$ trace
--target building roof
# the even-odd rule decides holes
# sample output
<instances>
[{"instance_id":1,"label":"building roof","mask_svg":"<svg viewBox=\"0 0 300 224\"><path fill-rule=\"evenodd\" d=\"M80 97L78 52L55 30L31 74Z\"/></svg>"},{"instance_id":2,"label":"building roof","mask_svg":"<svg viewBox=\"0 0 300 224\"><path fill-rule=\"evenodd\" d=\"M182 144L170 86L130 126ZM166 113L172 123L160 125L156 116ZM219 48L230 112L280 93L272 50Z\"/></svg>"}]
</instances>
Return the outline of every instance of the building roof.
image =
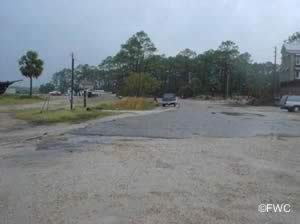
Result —
<instances>
[{"instance_id":1,"label":"building roof","mask_svg":"<svg viewBox=\"0 0 300 224\"><path fill-rule=\"evenodd\" d=\"M300 54L300 41L296 41L296 42L289 43L285 43L284 46L285 50L289 53L293 53Z\"/></svg>"}]
</instances>

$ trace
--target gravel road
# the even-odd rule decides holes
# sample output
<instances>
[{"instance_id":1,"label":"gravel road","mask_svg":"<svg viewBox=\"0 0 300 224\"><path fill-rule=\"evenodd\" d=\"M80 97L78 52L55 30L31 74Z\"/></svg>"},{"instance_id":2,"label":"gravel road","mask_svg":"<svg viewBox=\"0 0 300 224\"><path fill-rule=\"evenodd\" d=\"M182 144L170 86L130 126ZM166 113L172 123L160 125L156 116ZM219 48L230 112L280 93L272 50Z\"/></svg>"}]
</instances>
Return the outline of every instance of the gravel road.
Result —
<instances>
[{"instance_id":1,"label":"gravel road","mask_svg":"<svg viewBox=\"0 0 300 224\"><path fill-rule=\"evenodd\" d=\"M48 127L48 134L43 135L47 129L43 127L28 127L28 131L19 131L21 138L15 133L14 138L2 137L0 146L0 223L10 224L15 223L29 224L42 223L85 223L129 223L133 224L148 223L244 223L287 223L296 224L300 223L300 156L299 145L300 141L299 114L291 114L272 107L235 107L213 103L193 101L182 101L180 107L163 112L137 114L130 117L115 118L90 122L89 124L71 127L56 126ZM289 213L258 213L258 205L262 203L288 203L292 207ZM0 129L0 137L9 135ZM32 138L33 133L40 133L39 138Z\"/></svg>"}]
</instances>

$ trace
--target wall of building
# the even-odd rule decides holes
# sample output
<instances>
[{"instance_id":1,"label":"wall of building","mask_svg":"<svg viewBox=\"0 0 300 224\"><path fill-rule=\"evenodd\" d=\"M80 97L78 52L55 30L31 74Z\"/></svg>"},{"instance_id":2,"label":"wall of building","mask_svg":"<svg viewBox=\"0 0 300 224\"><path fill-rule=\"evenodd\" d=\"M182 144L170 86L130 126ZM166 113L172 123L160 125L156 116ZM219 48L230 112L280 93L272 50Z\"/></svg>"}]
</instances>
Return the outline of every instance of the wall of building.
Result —
<instances>
[{"instance_id":1,"label":"wall of building","mask_svg":"<svg viewBox=\"0 0 300 224\"><path fill-rule=\"evenodd\" d=\"M285 54L284 56L283 54L282 61L280 75L280 82L290 82L295 80L295 70L296 64L295 66L296 60L296 55L294 54Z\"/></svg>"},{"instance_id":2,"label":"wall of building","mask_svg":"<svg viewBox=\"0 0 300 224\"><path fill-rule=\"evenodd\" d=\"M282 53L282 60L280 76L280 82L286 82L294 80L294 65L295 61L294 56L293 54L287 53L283 48Z\"/></svg>"},{"instance_id":3,"label":"wall of building","mask_svg":"<svg viewBox=\"0 0 300 224\"><path fill-rule=\"evenodd\" d=\"M299 53L299 50L295 51L290 51L288 52L285 47L286 46L283 46L281 51L282 57L280 73L279 78L280 76L280 83L279 94L280 96L285 95L300 95L300 79L295 79L296 58L296 53Z\"/></svg>"},{"instance_id":4,"label":"wall of building","mask_svg":"<svg viewBox=\"0 0 300 224\"><path fill-rule=\"evenodd\" d=\"M290 81L294 80L295 76L295 55L290 55L290 58L289 63L290 61L289 70L289 79Z\"/></svg>"}]
</instances>

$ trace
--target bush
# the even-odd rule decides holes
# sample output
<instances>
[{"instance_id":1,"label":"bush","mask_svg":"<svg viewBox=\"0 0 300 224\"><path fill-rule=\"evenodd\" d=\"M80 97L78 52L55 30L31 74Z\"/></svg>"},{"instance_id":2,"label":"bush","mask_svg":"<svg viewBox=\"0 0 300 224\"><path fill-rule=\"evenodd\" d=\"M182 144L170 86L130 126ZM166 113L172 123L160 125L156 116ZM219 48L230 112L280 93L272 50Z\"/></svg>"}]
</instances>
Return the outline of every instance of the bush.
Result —
<instances>
[{"instance_id":1,"label":"bush","mask_svg":"<svg viewBox=\"0 0 300 224\"><path fill-rule=\"evenodd\" d=\"M76 123L87 120L113 115L109 112L99 111L100 110L92 109L88 110L85 108L77 108L72 111L65 109L60 109L54 110L44 111L41 113L40 109L32 109L17 111L15 116L19 119L24 120L31 122L35 124L41 124L62 123L67 122L72 123Z\"/></svg>"},{"instance_id":2,"label":"bush","mask_svg":"<svg viewBox=\"0 0 300 224\"><path fill-rule=\"evenodd\" d=\"M126 96L149 96L156 95L161 86L161 82L147 74L141 73L133 73L126 79L125 84L123 88L122 94Z\"/></svg>"},{"instance_id":3,"label":"bush","mask_svg":"<svg viewBox=\"0 0 300 224\"><path fill-rule=\"evenodd\" d=\"M40 85L39 92L42 93L46 94L50 92L55 90L55 86L51 83L48 83Z\"/></svg>"},{"instance_id":4,"label":"bush","mask_svg":"<svg viewBox=\"0 0 300 224\"><path fill-rule=\"evenodd\" d=\"M152 109L157 106L157 103L152 100L139 97L129 97L115 102L102 104L97 107L97 108L101 109L112 110L147 110Z\"/></svg>"},{"instance_id":5,"label":"bush","mask_svg":"<svg viewBox=\"0 0 300 224\"><path fill-rule=\"evenodd\" d=\"M193 97L194 93L192 89L189 85L187 85L185 86L180 88L179 90L179 94L182 98L186 98Z\"/></svg>"}]
</instances>

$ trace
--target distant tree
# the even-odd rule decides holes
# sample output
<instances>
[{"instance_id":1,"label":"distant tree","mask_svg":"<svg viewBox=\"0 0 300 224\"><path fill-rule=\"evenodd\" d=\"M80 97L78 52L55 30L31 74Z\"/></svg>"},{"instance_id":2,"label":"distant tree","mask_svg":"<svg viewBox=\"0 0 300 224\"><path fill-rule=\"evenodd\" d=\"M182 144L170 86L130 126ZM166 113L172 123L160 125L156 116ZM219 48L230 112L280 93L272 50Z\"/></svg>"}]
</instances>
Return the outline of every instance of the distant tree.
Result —
<instances>
[{"instance_id":1,"label":"distant tree","mask_svg":"<svg viewBox=\"0 0 300 224\"><path fill-rule=\"evenodd\" d=\"M136 73L140 74L145 73L149 73L151 69L149 65L150 60L154 55L156 48L149 37L144 31L141 31L136 33L128 39L125 43L121 45L121 49L116 55L107 57L102 61L98 67L99 73L102 77L104 85L109 89L115 92L119 92L123 87L128 76L132 73Z\"/></svg>"},{"instance_id":2,"label":"distant tree","mask_svg":"<svg viewBox=\"0 0 300 224\"><path fill-rule=\"evenodd\" d=\"M196 87L194 83L194 82L192 82L192 86L195 94L213 94L211 95L217 94L221 94L222 88L222 78L220 70L219 59L219 52L214 50L209 50L207 51L206 51L202 54L200 54L196 57L194 62L195 66L195 75L197 79L194 78L194 81L196 81L200 80L201 86L197 88Z\"/></svg>"},{"instance_id":3,"label":"distant tree","mask_svg":"<svg viewBox=\"0 0 300 224\"><path fill-rule=\"evenodd\" d=\"M55 88L54 84L50 83L48 83L40 85L39 90L40 93L46 94L50 92L55 90Z\"/></svg>"},{"instance_id":4,"label":"distant tree","mask_svg":"<svg viewBox=\"0 0 300 224\"><path fill-rule=\"evenodd\" d=\"M253 70L251 56L248 52L247 52L240 54L234 59L233 64L230 82L230 95L234 94L241 95L246 94L247 77L253 74Z\"/></svg>"},{"instance_id":5,"label":"distant tree","mask_svg":"<svg viewBox=\"0 0 300 224\"><path fill-rule=\"evenodd\" d=\"M58 90L63 93L67 92L68 88L70 88L71 82L71 69L69 69L65 68L60 71L57 72L52 75L52 82L57 90Z\"/></svg>"},{"instance_id":6,"label":"distant tree","mask_svg":"<svg viewBox=\"0 0 300 224\"><path fill-rule=\"evenodd\" d=\"M268 97L272 96L272 81L273 77L274 65L272 62L267 62L265 63L257 63L251 64L251 71L246 77L246 84L245 86L247 91L245 95L248 95L256 97Z\"/></svg>"},{"instance_id":7,"label":"distant tree","mask_svg":"<svg viewBox=\"0 0 300 224\"><path fill-rule=\"evenodd\" d=\"M117 90L120 90L122 83L123 85L123 81L124 71L123 73L124 68L123 67L121 62L120 64L121 59L118 59L117 56L108 56L98 65L99 73L102 78L104 84L103 88L109 91L117 92Z\"/></svg>"},{"instance_id":8,"label":"distant tree","mask_svg":"<svg viewBox=\"0 0 300 224\"><path fill-rule=\"evenodd\" d=\"M133 73L126 79L124 87L123 92L124 95L135 96L150 96L157 95L157 91L159 90L161 83L156 79L152 77L148 74L143 74Z\"/></svg>"},{"instance_id":9,"label":"distant tree","mask_svg":"<svg viewBox=\"0 0 300 224\"><path fill-rule=\"evenodd\" d=\"M171 67L168 58L165 57L165 55L152 55L152 56L146 59L145 63L147 66L145 70L147 71L147 75L148 74L160 81L162 84L161 88L165 89L167 88L167 84L169 80L172 68Z\"/></svg>"},{"instance_id":10,"label":"distant tree","mask_svg":"<svg viewBox=\"0 0 300 224\"><path fill-rule=\"evenodd\" d=\"M30 96L32 96L32 78L36 78L36 79L42 74L44 62L38 57L38 53L34 51L29 51L19 59L19 68L23 76L30 78Z\"/></svg>"},{"instance_id":11,"label":"distant tree","mask_svg":"<svg viewBox=\"0 0 300 224\"><path fill-rule=\"evenodd\" d=\"M187 48L183 50L178 53L178 56L182 56L190 59L195 58L197 56L196 52L195 52L188 48Z\"/></svg>"},{"instance_id":12,"label":"distant tree","mask_svg":"<svg viewBox=\"0 0 300 224\"><path fill-rule=\"evenodd\" d=\"M219 65L221 69L221 73L223 77L224 89L224 95L226 99L229 95L231 91L230 90L231 77L230 76L233 72L233 66L234 60L239 54L239 49L237 45L233 42L229 40L227 41L222 42L218 49L219 56Z\"/></svg>"},{"instance_id":13,"label":"distant tree","mask_svg":"<svg viewBox=\"0 0 300 224\"><path fill-rule=\"evenodd\" d=\"M121 49L116 58L116 62L118 62L122 64L130 71L128 72L145 72L145 59L153 55L156 50L156 48L149 37L144 31L140 31L128 39L126 43L121 45Z\"/></svg>"},{"instance_id":14,"label":"distant tree","mask_svg":"<svg viewBox=\"0 0 300 224\"><path fill-rule=\"evenodd\" d=\"M96 82L98 78L99 73L97 72L99 71L97 67L95 66L93 66L86 64L83 65L81 64L77 66L75 70L78 77L77 77L79 81L84 80L92 81Z\"/></svg>"},{"instance_id":15,"label":"distant tree","mask_svg":"<svg viewBox=\"0 0 300 224\"><path fill-rule=\"evenodd\" d=\"M75 89L79 89L81 81L86 80L90 83L94 83L96 87L100 87L106 90L125 95L137 96L158 95L164 92L172 92L181 95L187 96L204 94L229 96L234 95L249 95L257 97L261 95L268 95L271 85L272 63L253 63L249 53L240 53L237 45L231 41L225 41L216 49L209 50L197 55L193 50L187 48L181 51L175 56L158 55L154 44L145 32L141 31L131 36L125 43L121 45L120 51L115 55L106 57L98 66L82 65L77 66L75 70ZM53 75L52 81L57 89L63 92L67 91L70 87L71 73L71 69L64 69ZM289 38L290 41L300 39L300 34L296 33Z\"/></svg>"},{"instance_id":16,"label":"distant tree","mask_svg":"<svg viewBox=\"0 0 300 224\"><path fill-rule=\"evenodd\" d=\"M287 40L285 40L285 43L291 43L296 41L300 41L300 32L297 32L293 33L293 34L289 36Z\"/></svg>"},{"instance_id":17,"label":"distant tree","mask_svg":"<svg viewBox=\"0 0 300 224\"><path fill-rule=\"evenodd\" d=\"M179 95L183 98L185 98L192 97L194 94L192 87L188 85L184 85L186 86L182 86L179 90Z\"/></svg>"},{"instance_id":18,"label":"distant tree","mask_svg":"<svg viewBox=\"0 0 300 224\"><path fill-rule=\"evenodd\" d=\"M187 85L189 85L192 77L192 75L194 68L194 59L197 55L196 52L193 51L187 48L181 51L176 55L175 60L175 66L178 73L179 79L177 83L179 86L181 86L176 89L180 90L178 89L182 86Z\"/></svg>"},{"instance_id":19,"label":"distant tree","mask_svg":"<svg viewBox=\"0 0 300 224\"><path fill-rule=\"evenodd\" d=\"M102 61L98 67L103 70L105 71L109 71L115 68L114 57L110 56L107 57Z\"/></svg>"}]
</instances>

